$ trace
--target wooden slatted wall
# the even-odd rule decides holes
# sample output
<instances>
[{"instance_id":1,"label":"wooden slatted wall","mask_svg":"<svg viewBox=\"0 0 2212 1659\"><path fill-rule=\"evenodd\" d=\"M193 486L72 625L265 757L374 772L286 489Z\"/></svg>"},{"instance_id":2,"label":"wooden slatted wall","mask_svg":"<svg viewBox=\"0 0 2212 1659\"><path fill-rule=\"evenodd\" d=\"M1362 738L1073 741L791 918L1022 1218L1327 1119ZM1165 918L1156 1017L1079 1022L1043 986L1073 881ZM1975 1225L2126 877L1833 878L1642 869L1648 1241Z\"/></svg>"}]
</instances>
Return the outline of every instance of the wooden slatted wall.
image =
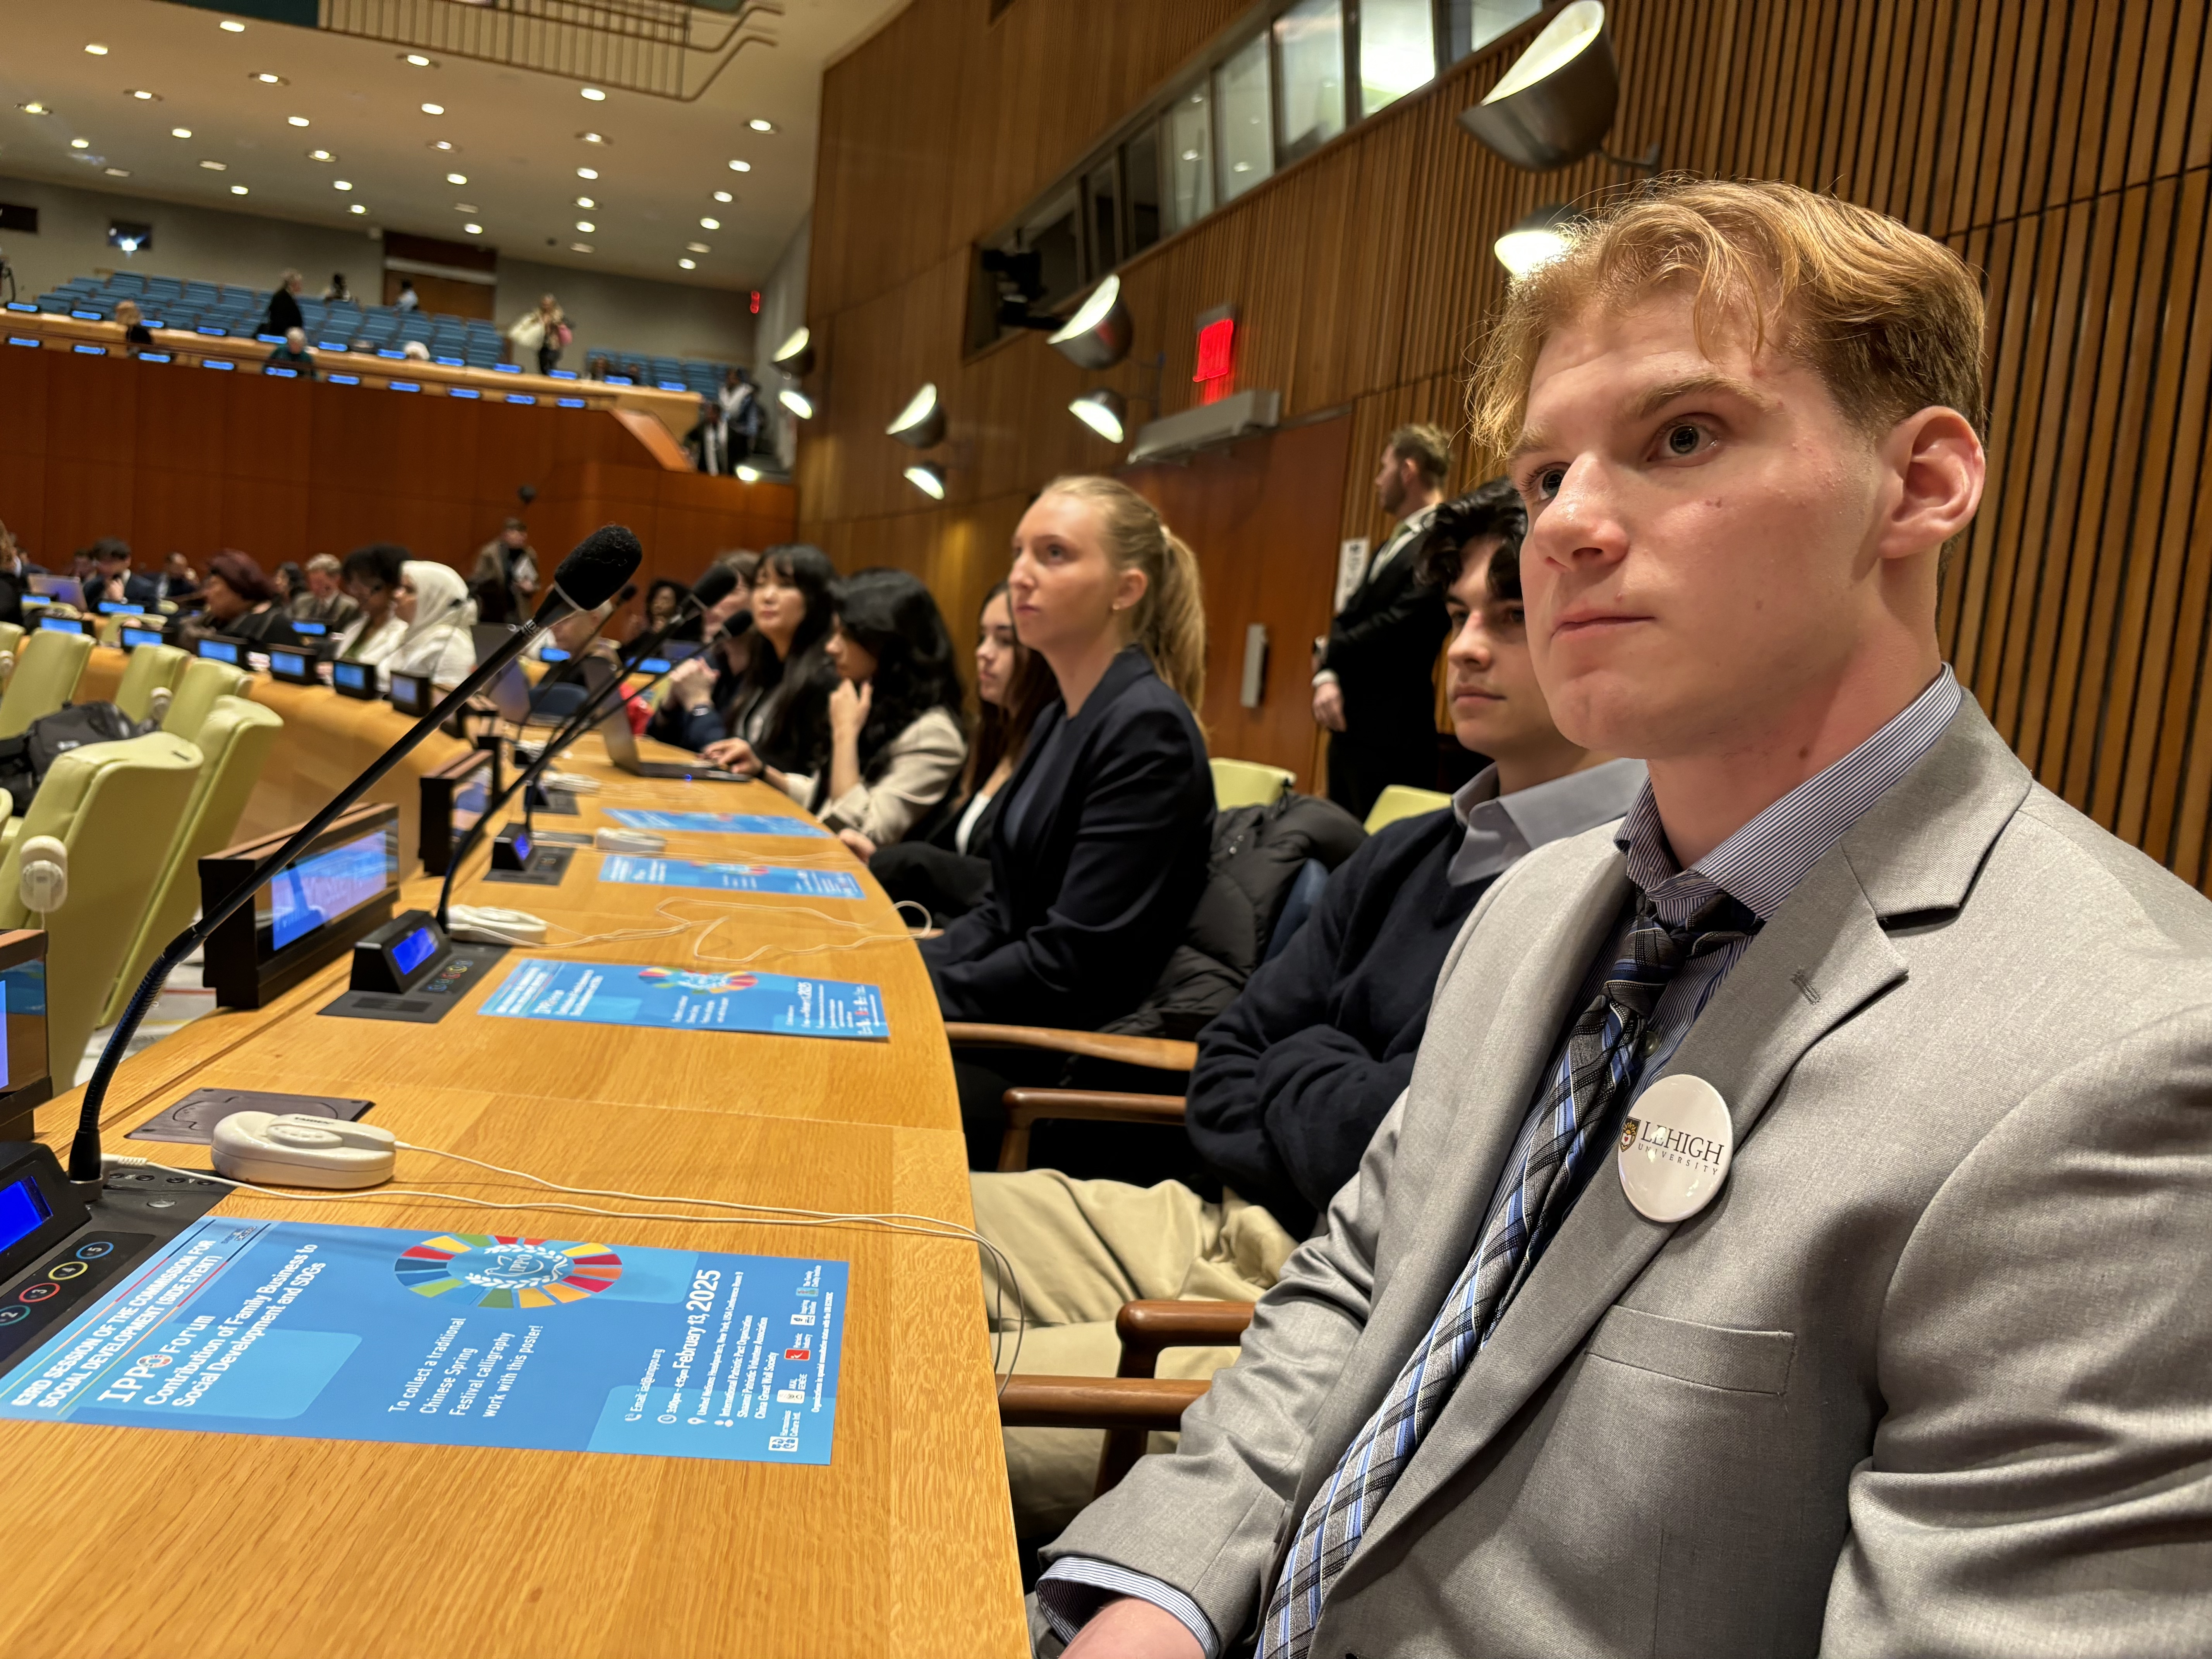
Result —
<instances>
[{"instance_id":1,"label":"wooden slatted wall","mask_svg":"<svg viewBox=\"0 0 2212 1659\"><path fill-rule=\"evenodd\" d=\"M2206 281L2212 96L2201 92L2212 43L2204 0L1618 0L1610 6L1624 90L1609 148L1634 154L1656 140L1668 167L1830 188L1948 241L1989 276L1992 491L1943 596L1942 638L1960 674L2042 781L2201 887L2212 887L2212 721L2198 718L2212 653L2207 409L2212 379L2212 284ZM1347 409L1352 428L1340 533L1379 534L1364 464L1394 424L1416 417L1459 423L1468 359L1504 284L1489 242L1535 204L1597 191L1618 175L1598 160L1538 178L1498 162L1453 121L1494 81L1523 36L1486 52L1124 269L1139 334L1129 363L1085 376L1030 337L961 358L968 246L1006 222L1241 14L1224 0L1019 0L991 24L987 0L918 0L825 78L809 319L823 344L823 412L800 447L800 523L845 565L889 562L922 572L957 618L1004 572L1006 538L1031 490L1058 471L1108 469L1117 457L1063 412L1069 397L1095 383L1139 391L1139 361L1164 351L1168 410L1185 401L1197 314L1226 301L1240 307L1240 380L1282 391L1286 418ZM938 382L951 418L949 501L933 507L905 484L884 422L922 380Z\"/></svg>"}]
</instances>

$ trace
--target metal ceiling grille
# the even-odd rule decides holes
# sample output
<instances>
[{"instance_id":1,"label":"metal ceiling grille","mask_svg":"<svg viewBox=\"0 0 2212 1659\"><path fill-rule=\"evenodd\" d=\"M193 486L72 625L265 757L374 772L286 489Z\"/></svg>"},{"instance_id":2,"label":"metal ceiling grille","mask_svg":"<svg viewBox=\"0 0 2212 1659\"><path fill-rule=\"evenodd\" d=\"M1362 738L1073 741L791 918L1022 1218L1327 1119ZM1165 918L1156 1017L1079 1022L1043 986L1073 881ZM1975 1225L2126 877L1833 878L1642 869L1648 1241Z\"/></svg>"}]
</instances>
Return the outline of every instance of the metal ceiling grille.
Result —
<instances>
[{"instance_id":1,"label":"metal ceiling grille","mask_svg":"<svg viewBox=\"0 0 2212 1659\"><path fill-rule=\"evenodd\" d=\"M583 82L683 101L697 100L742 48L776 44L765 22L784 14L780 0L730 0L730 4L685 4L674 0L319 0L319 26L326 31L571 78Z\"/></svg>"}]
</instances>

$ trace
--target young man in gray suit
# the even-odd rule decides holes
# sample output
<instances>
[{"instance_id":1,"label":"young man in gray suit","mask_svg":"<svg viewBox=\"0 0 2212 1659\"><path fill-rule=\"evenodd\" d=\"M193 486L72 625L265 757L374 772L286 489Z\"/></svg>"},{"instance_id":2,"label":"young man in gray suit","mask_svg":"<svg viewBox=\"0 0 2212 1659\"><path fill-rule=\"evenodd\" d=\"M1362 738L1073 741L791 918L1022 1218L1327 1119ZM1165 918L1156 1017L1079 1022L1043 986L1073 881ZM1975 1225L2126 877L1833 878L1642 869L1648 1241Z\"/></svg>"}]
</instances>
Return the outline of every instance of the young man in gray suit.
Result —
<instances>
[{"instance_id":1,"label":"young man in gray suit","mask_svg":"<svg viewBox=\"0 0 2212 1659\"><path fill-rule=\"evenodd\" d=\"M1942 562L1982 496L1981 295L1948 251L1863 209L1780 185L1680 183L1627 198L1582 232L1563 259L1514 285L1477 391L1477 439L1509 454L1532 520L1522 561L1535 669L1561 729L1581 744L1647 760L1649 790L1622 824L1546 846L1491 889L1447 961L1412 1082L1325 1218L1262 1303L1236 1365L1185 1416L1178 1453L1150 1459L1051 1546L1037 1594L1040 1645L1081 1659L1415 1656L2201 1656L2212 1623L2212 905L2039 788L1942 664L1934 619Z\"/></svg>"}]
</instances>

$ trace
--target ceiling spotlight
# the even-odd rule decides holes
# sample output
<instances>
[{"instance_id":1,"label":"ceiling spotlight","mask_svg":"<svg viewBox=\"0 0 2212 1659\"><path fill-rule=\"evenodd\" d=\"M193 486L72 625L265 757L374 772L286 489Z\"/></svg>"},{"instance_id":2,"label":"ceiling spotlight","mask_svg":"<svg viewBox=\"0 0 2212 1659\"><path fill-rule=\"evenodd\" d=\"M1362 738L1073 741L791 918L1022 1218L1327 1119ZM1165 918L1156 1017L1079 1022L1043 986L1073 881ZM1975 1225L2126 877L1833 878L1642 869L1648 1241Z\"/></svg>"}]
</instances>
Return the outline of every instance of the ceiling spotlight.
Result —
<instances>
[{"instance_id":1,"label":"ceiling spotlight","mask_svg":"<svg viewBox=\"0 0 2212 1659\"><path fill-rule=\"evenodd\" d=\"M436 103L424 102L420 106L421 112L430 116L441 116L445 112L444 106Z\"/></svg>"},{"instance_id":2,"label":"ceiling spotlight","mask_svg":"<svg viewBox=\"0 0 2212 1659\"><path fill-rule=\"evenodd\" d=\"M161 101L160 94L146 89L130 89L128 94L135 100L142 101Z\"/></svg>"},{"instance_id":3,"label":"ceiling spotlight","mask_svg":"<svg viewBox=\"0 0 2212 1659\"><path fill-rule=\"evenodd\" d=\"M577 231L588 234L595 232L596 227L592 222L580 220L575 222L575 228Z\"/></svg>"},{"instance_id":4,"label":"ceiling spotlight","mask_svg":"<svg viewBox=\"0 0 2212 1659\"><path fill-rule=\"evenodd\" d=\"M1126 437L1126 403L1121 394L1110 388L1101 387L1071 400L1067 407L1085 426L1110 443L1120 444Z\"/></svg>"},{"instance_id":5,"label":"ceiling spotlight","mask_svg":"<svg viewBox=\"0 0 2212 1659\"><path fill-rule=\"evenodd\" d=\"M50 107L37 100L19 103L17 107L23 112L36 116L46 116L52 112Z\"/></svg>"},{"instance_id":6,"label":"ceiling spotlight","mask_svg":"<svg viewBox=\"0 0 2212 1659\"><path fill-rule=\"evenodd\" d=\"M249 78L265 85L287 85L286 78L270 72L264 72L253 73Z\"/></svg>"},{"instance_id":7,"label":"ceiling spotlight","mask_svg":"<svg viewBox=\"0 0 2212 1659\"><path fill-rule=\"evenodd\" d=\"M702 216L699 221L700 227L708 230L718 230L721 228L720 220L710 216Z\"/></svg>"},{"instance_id":8,"label":"ceiling spotlight","mask_svg":"<svg viewBox=\"0 0 2212 1659\"><path fill-rule=\"evenodd\" d=\"M713 199L720 204L729 204L733 202L734 198L732 193L725 191L717 191L713 193Z\"/></svg>"},{"instance_id":9,"label":"ceiling spotlight","mask_svg":"<svg viewBox=\"0 0 2212 1659\"><path fill-rule=\"evenodd\" d=\"M311 125L309 118L296 115L287 118L288 125L296 128L306 128Z\"/></svg>"},{"instance_id":10,"label":"ceiling spotlight","mask_svg":"<svg viewBox=\"0 0 2212 1659\"><path fill-rule=\"evenodd\" d=\"M580 141L596 144L604 144L610 142L601 134L592 131L582 131L575 135Z\"/></svg>"},{"instance_id":11,"label":"ceiling spotlight","mask_svg":"<svg viewBox=\"0 0 2212 1659\"><path fill-rule=\"evenodd\" d=\"M465 214L473 215L481 210L475 204L465 203L456 203L453 209Z\"/></svg>"},{"instance_id":12,"label":"ceiling spotlight","mask_svg":"<svg viewBox=\"0 0 2212 1659\"><path fill-rule=\"evenodd\" d=\"M782 406L799 419L811 420L815 415L815 406L810 398L797 387L786 387L779 391L778 398Z\"/></svg>"},{"instance_id":13,"label":"ceiling spotlight","mask_svg":"<svg viewBox=\"0 0 2212 1659\"><path fill-rule=\"evenodd\" d=\"M475 235L483 234L483 227L479 223L471 222L464 225L465 234Z\"/></svg>"},{"instance_id":14,"label":"ceiling spotlight","mask_svg":"<svg viewBox=\"0 0 2212 1659\"><path fill-rule=\"evenodd\" d=\"M607 95L605 91L598 88L587 86L580 88L580 96L588 100L597 102L605 100Z\"/></svg>"},{"instance_id":15,"label":"ceiling spotlight","mask_svg":"<svg viewBox=\"0 0 2212 1659\"><path fill-rule=\"evenodd\" d=\"M791 332L773 355L770 362L774 367L792 378L801 379L811 372L815 361L809 328L802 326Z\"/></svg>"},{"instance_id":16,"label":"ceiling spotlight","mask_svg":"<svg viewBox=\"0 0 2212 1659\"><path fill-rule=\"evenodd\" d=\"M353 185L349 180L343 179L333 179L332 184L334 189L342 191L350 191L353 188Z\"/></svg>"},{"instance_id":17,"label":"ceiling spotlight","mask_svg":"<svg viewBox=\"0 0 2212 1659\"><path fill-rule=\"evenodd\" d=\"M89 149L89 141L81 137L70 140L70 147L74 149L83 150Z\"/></svg>"},{"instance_id":18,"label":"ceiling spotlight","mask_svg":"<svg viewBox=\"0 0 2212 1659\"><path fill-rule=\"evenodd\" d=\"M427 56L417 52L408 52L400 55L403 61L411 66L421 68L435 67L434 61Z\"/></svg>"},{"instance_id":19,"label":"ceiling spotlight","mask_svg":"<svg viewBox=\"0 0 2212 1659\"><path fill-rule=\"evenodd\" d=\"M450 141L441 138L429 141L429 147L441 152L454 152L458 147Z\"/></svg>"},{"instance_id":20,"label":"ceiling spotlight","mask_svg":"<svg viewBox=\"0 0 2212 1659\"><path fill-rule=\"evenodd\" d=\"M334 161L336 158L333 153L323 149L316 149L306 153L309 158L322 163Z\"/></svg>"},{"instance_id":21,"label":"ceiling spotlight","mask_svg":"<svg viewBox=\"0 0 2212 1659\"><path fill-rule=\"evenodd\" d=\"M105 44L89 43L82 48L87 54L97 56L106 56L109 49Z\"/></svg>"},{"instance_id":22,"label":"ceiling spotlight","mask_svg":"<svg viewBox=\"0 0 2212 1659\"><path fill-rule=\"evenodd\" d=\"M774 124L767 119L757 118L754 118L748 121L748 125L752 131L765 133L775 131Z\"/></svg>"},{"instance_id":23,"label":"ceiling spotlight","mask_svg":"<svg viewBox=\"0 0 2212 1659\"><path fill-rule=\"evenodd\" d=\"M589 167L578 167L576 171L577 177L588 180L596 180L599 175L596 170Z\"/></svg>"},{"instance_id":24,"label":"ceiling spotlight","mask_svg":"<svg viewBox=\"0 0 2212 1659\"><path fill-rule=\"evenodd\" d=\"M575 198L575 204L579 209L590 210L596 208L596 202L594 198L580 196Z\"/></svg>"},{"instance_id":25,"label":"ceiling spotlight","mask_svg":"<svg viewBox=\"0 0 2212 1659\"><path fill-rule=\"evenodd\" d=\"M126 178L131 176L128 169L112 167L104 168L104 172L106 176L117 178Z\"/></svg>"},{"instance_id":26,"label":"ceiling spotlight","mask_svg":"<svg viewBox=\"0 0 2212 1659\"><path fill-rule=\"evenodd\" d=\"M1567 204L1553 203L1538 207L1496 239L1493 244L1494 255L1516 281L1563 254L1569 246L1569 228L1582 216Z\"/></svg>"},{"instance_id":27,"label":"ceiling spotlight","mask_svg":"<svg viewBox=\"0 0 2212 1659\"><path fill-rule=\"evenodd\" d=\"M1568 165L1598 149L1613 122L1618 100L1618 73L1603 5L1597 0L1576 0L1559 12L1509 68L1480 104L1460 112L1458 122L1478 140L1510 163L1529 171L1547 171Z\"/></svg>"},{"instance_id":28,"label":"ceiling spotlight","mask_svg":"<svg viewBox=\"0 0 2212 1659\"><path fill-rule=\"evenodd\" d=\"M449 172L446 176L446 179L448 184L457 185L465 185L468 181L466 175L455 172Z\"/></svg>"},{"instance_id":29,"label":"ceiling spotlight","mask_svg":"<svg viewBox=\"0 0 2212 1659\"><path fill-rule=\"evenodd\" d=\"M915 487L933 500L942 501L945 494L945 475L943 468L931 463L921 463L905 468L903 477Z\"/></svg>"},{"instance_id":30,"label":"ceiling spotlight","mask_svg":"<svg viewBox=\"0 0 2212 1659\"><path fill-rule=\"evenodd\" d=\"M210 160L203 160L198 164L203 169L219 172L227 170L227 164L218 161Z\"/></svg>"},{"instance_id":31,"label":"ceiling spotlight","mask_svg":"<svg viewBox=\"0 0 2212 1659\"><path fill-rule=\"evenodd\" d=\"M248 187L242 185L234 185L230 187L230 193L235 196L244 196L249 193Z\"/></svg>"},{"instance_id":32,"label":"ceiling spotlight","mask_svg":"<svg viewBox=\"0 0 2212 1659\"><path fill-rule=\"evenodd\" d=\"M752 170L750 162L743 160L732 159L727 164L731 170L739 173L748 173Z\"/></svg>"},{"instance_id":33,"label":"ceiling spotlight","mask_svg":"<svg viewBox=\"0 0 2212 1659\"><path fill-rule=\"evenodd\" d=\"M702 254L712 252L709 245L696 241L690 241L685 244L686 251L696 254Z\"/></svg>"},{"instance_id":34,"label":"ceiling spotlight","mask_svg":"<svg viewBox=\"0 0 2212 1659\"><path fill-rule=\"evenodd\" d=\"M736 470L736 476L741 483L749 484L759 482L762 475L758 469L750 465L739 465Z\"/></svg>"},{"instance_id":35,"label":"ceiling spotlight","mask_svg":"<svg viewBox=\"0 0 2212 1659\"><path fill-rule=\"evenodd\" d=\"M592 245L578 242L573 242L569 245L569 251L587 254L594 252Z\"/></svg>"},{"instance_id":36,"label":"ceiling spotlight","mask_svg":"<svg viewBox=\"0 0 2212 1659\"><path fill-rule=\"evenodd\" d=\"M192 130L185 127L179 126L172 129L172 137L179 139L189 139L193 136Z\"/></svg>"},{"instance_id":37,"label":"ceiling spotlight","mask_svg":"<svg viewBox=\"0 0 2212 1659\"><path fill-rule=\"evenodd\" d=\"M696 262L691 258L682 258L678 262L678 268L686 270L696 270Z\"/></svg>"},{"instance_id":38,"label":"ceiling spotlight","mask_svg":"<svg viewBox=\"0 0 2212 1659\"><path fill-rule=\"evenodd\" d=\"M1061 329L1049 337L1047 342L1077 366L1088 369L1102 369L1117 363L1128 353L1133 337L1133 319L1120 297L1118 276L1109 275Z\"/></svg>"},{"instance_id":39,"label":"ceiling spotlight","mask_svg":"<svg viewBox=\"0 0 2212 1659\"><path fill-rule=\"evenodd\" d=\"M357 203L349 205L349 211L354 215L366 215L368 210L364 204Z\"/></svg>"},{"instance_id":40,"label":"ceiling spotlight","mask_svg":"<svg viewBox=\"0 0 2212 1659\"><path fill-rule=\"evenodd\" d=\"M928 450L943 441L946 422L934 383L925 383L886 428L886 434L917 450Z\"/></svg>"},{"instance_id":41,"label":"ceiling spotlight","mask_svg":"<svg viewBox=\"0 0 2212 1659\"><path fill-rule=\"evenodd\" d=\"M234 20L224 20L219 23L219 27L222 31L235 33L245 32L246 26L244 22Z\"/></svg>"}]
</instances>

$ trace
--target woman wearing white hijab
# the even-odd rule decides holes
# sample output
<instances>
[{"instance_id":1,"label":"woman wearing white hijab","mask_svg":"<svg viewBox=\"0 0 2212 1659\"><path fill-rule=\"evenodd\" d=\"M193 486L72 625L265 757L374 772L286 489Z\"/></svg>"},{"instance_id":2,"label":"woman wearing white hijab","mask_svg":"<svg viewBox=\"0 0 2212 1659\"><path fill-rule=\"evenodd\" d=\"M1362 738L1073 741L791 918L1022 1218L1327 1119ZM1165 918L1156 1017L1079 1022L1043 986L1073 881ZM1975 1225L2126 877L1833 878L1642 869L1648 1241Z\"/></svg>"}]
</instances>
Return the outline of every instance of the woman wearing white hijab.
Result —
<instances>
[{"instance_id":1,"label":"woman wearing white hijab","mask_svg":"<svg viewBox=\"0 0 2212 1659\"><path fill-rule=\"evenodd\" d=\"M407 626L405 635L382 667L386 675L392 672L428 675L434 685L446 688L459 684L475 667L476 655L471 629L477 612L459 572L434 561L411 560L404 563L392 613Z\"/></svg>"}]
</instances>

